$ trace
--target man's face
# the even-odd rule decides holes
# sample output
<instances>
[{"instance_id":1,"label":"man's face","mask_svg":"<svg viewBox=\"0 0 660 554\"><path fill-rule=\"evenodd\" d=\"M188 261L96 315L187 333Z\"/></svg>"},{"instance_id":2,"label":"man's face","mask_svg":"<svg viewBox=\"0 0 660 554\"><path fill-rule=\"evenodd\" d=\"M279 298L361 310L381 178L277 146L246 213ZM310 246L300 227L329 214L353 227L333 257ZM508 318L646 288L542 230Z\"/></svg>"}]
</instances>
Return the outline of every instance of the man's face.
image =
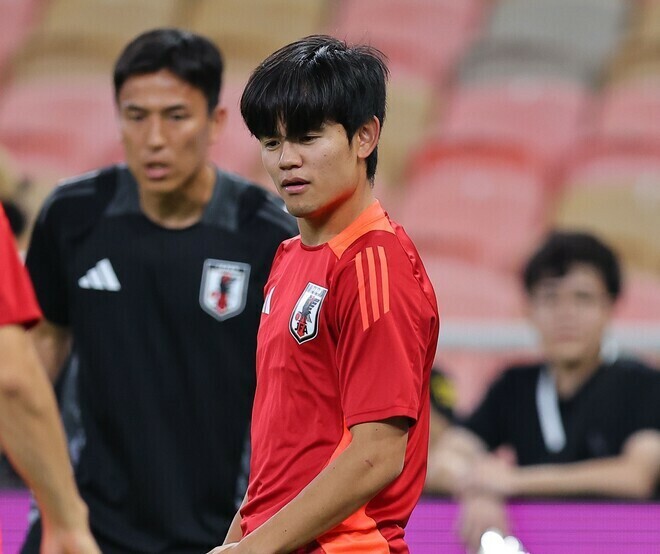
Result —
<instances>
[{"instance_id":1,"label":"man's face","mask_svg":"<svg viewBox=\"0 0 660 554\"><path fill-rule=\"evenodd\" d=\"M349 142L344 126L336 123L326 123L319 130L311 131L300 137L290 138L285 136L286 130L281 128L277 136L260 139L263 164L285 202L288 212L299 218L322 218L330 212L337 209L345 202L353 196L361 180L366 179L365 166L360 161L362 157L358 132Z\"/></svg>"},{"instance_id":2,"label":"man's face","mask_svg":"<svg viewBox=\"0 0 660 554\"><path fill-rule=\"evenodd\" d=\"M178 190L193 182L201 174L207 160L207 153L224 119L224 110L217 108L209 115L207 101L202 91L186 82L166 69L154 73L132 76L125 81L118 94L118 102L120 129L128 166L143 192L167 194Z\"/></svg>"},{"instance_id":3,"label":"man's face","mask_svg":"<svg viewBox=\"0 0 660 554\"><path fill-rule=\"evenodd\" d=\"M575 264L563 277L542 279L533 287L529 300L531 321L538 331L545 357L549 362L566 366L576 365L599 354L602 338L611 315L612 303L600 273L592 267L584 264Z\"/></svg>"}]
</instances>

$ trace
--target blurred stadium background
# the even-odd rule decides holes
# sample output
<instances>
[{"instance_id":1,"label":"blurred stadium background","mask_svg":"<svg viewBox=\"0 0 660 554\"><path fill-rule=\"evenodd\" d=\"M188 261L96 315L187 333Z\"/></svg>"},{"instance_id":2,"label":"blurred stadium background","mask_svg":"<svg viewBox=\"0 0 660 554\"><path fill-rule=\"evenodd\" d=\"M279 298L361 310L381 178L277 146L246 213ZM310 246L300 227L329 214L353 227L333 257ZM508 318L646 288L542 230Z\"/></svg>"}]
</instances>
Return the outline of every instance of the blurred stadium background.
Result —
<instances>
[{"instance_id":1,"label":"blurred stadium background","mask_svg":"<svg viewBox=\"0 0 660 554\"><path fill-rule=\"evenodd\" d=\"M438 293L443 319L438 363L455 380L458 413L469 411L504 363L514 357L534 355L534 336L525 323L518 276L520 265L543 233L553 226L589 229L612 244L625 261L627 292L619 308L608 348L632 351L657 361L660 355L660 0L0 0L0 198L14 198L31 218L58 179L121 159L111 86L112 64L123 46L140 31L159 26L181 26L209 36L223 49L227 68L222 101L229 107L229 125L212 153L217 164L271 186L261 167L257 143L243 126L237 103L250 70L271 51L301 36L320 32L379 47L390 59L389 113L381 142L376 192L388 211L405 226L418 245Z\"/></svg>"}]
</instances>

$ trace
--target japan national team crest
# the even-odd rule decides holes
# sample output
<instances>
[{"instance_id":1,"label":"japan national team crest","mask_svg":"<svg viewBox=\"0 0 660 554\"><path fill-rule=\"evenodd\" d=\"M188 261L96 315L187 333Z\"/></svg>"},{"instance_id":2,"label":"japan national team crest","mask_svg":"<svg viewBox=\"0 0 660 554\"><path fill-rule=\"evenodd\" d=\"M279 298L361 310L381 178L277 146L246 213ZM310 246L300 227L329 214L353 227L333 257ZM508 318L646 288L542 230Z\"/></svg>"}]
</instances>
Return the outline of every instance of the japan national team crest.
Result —
<instances>
[{"instance_id":1,"label":"japan national team crest","mask_svg":"<svg viewBox=\"0 0 660 554\"><path fill-rule=\"evenodd\" d=\"M201 307L217 320L222 321L237 315L241 313L245 307L247 295L250 270L250 264L223 260L207 259L204 263L199 299Z\"/></svg>"},{"instance_id":2,"label":"japan national team crest","mask_svg":"<svg viewBox=\"0 0 660 554\"><path fill-rule=\"evenodd\" d=\"M320 310L328 289L309 282L296 304L291 315L289 327L291 333L298 343L301 344L315 338L318 332L318 326Z\"/></svg>"}]
</instances>

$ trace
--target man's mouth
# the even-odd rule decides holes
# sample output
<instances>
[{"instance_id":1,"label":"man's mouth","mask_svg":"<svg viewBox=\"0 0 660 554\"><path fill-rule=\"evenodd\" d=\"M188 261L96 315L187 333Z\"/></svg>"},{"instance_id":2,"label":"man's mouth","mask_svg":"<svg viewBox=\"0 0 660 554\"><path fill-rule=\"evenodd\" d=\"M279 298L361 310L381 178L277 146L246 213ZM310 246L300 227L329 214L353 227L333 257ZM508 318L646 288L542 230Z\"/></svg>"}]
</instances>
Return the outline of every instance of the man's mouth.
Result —
<instances>
[{"instance_id":1,"label":"man's mouth","mask_svg":"<svg viewBox=\"0 0 660 554\"><path fill-rule=\"evenodd\" d=\"M153 180L160 180L165 179L169 175L171 170L169 166L163 163L157 162L153 162L145 164L145 173L148 179Z\"/></svg>"},{"instance_id":2,"label":"man's mouth","mask_svg":"<svg viewBox=\"0 0 660 554\"><path fill-rule=\"evenodd\" d=\"M309 182L303 179L286 179L281 182L281 188L287 192L292 194L297 193L303 192L309 184Z\"/></svg>"}]
</instances>

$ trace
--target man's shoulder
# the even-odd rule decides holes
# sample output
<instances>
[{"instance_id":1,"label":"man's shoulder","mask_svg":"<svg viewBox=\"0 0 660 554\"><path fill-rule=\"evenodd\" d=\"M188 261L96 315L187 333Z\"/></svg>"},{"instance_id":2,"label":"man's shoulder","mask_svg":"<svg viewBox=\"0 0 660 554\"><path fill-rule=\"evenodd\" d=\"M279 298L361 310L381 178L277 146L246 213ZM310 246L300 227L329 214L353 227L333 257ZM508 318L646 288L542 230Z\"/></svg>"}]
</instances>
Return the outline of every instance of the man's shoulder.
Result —
<instances>
[{"instance_id":1,"label":"man's shoulder","mask_svg":"<svg viewBox=\"0 0 660 554\"><path fill-rule=\"evenodd\" d=\"M61 181L47 198L42 207L39 217L40 224L48 221L50 225L61 226L79 226L88 220L96 219L111 200L116 187L116 176L120 168L116 166L111 166L92 171Z\"/></svg>"},{"instance_id":2,"label":"man's shoulder","mask_svg":"<svg viewBox=\"0 0 660 554\"><path fill-rule=\"evenodd\" d=\"M215 200L216 204L210 212L216 215L216 220L233 220L238 229L249 229L257 223L266 228L288 237L297 234L298 230L296 220L286 211L283 201L277 196L263 187L241 176L218 169L218 181L219 193Z\"/></svg>"},{"instance_id":3,"label":"man's shoulder","mask_svg":"<svg viewBox=\"0 0 660 554\"><path fill-rule=\"evenodd\" d=\"M540 363L523 363L519 364L515 364L505 367L500 376L495 382L505 386L518 388L537 384L536 383L539 375L544 365Z\"/></svg>"},{"instance_id":4,"label":"man's shoulder","mask_svg":"<svg viewBox=\"0 0 660 554\"><path fill-rule=\"evenodd\" d=\"M640 360L635 358L623 358L603 366L599 373L601 381L611 384L616 387L626 387L635 386L643 388L646 387L660 387L660 371Z\"/></svg>"},{"instance_id":5,"label":"man's shoulder","mask_svg":"<svg viewBox=\"0 0 660 554\"><path fill-rule=\"evenodd\" d=\"M660 373L656 368L652 367L645 362L639 359L631 357L626 357L624 358L620 358L611 363L606 366L608 370L616 372L624 372L628 374L633 374L654 375L660 377Z\"/></svg>"}]
</instances>

